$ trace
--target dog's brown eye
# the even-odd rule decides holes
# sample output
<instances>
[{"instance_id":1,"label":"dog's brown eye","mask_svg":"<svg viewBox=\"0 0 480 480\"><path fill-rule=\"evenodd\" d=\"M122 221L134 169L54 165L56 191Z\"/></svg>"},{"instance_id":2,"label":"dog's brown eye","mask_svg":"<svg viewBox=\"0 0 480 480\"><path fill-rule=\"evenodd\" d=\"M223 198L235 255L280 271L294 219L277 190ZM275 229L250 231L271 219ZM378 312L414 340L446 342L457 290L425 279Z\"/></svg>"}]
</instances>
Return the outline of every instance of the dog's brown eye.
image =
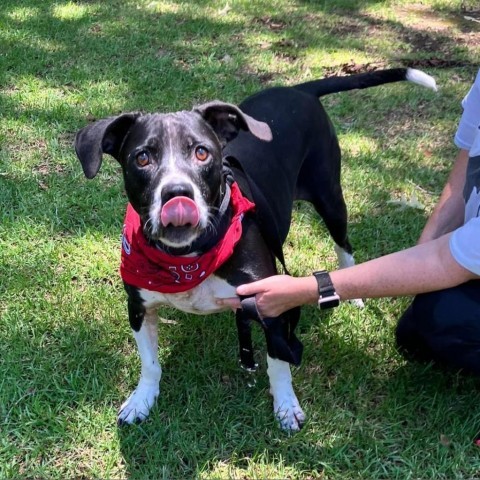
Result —
<instances>
[{"instance_id":1,"label":"dog's brown eye","mask_svg":"<svg viewBox=\"0 0 480 480\"><path fill-rule=\"evenodd\" d=\"M150 158L148 152L144 151L143 151L136 155L136 161L139 166L144 167L149 164Z\"/></svg>"},{"instance_id":2,"label":"dog's brown eye","mask_svg":"<svg viewBox=\"0 0 480 480\"><path fill-rule=\"evenodd\" d=\"M207 149L201 146L198 146L195 150L195 155L197 159L198 160L202 162L208 159L209 153Z\"/></svg>"}]
</instances>

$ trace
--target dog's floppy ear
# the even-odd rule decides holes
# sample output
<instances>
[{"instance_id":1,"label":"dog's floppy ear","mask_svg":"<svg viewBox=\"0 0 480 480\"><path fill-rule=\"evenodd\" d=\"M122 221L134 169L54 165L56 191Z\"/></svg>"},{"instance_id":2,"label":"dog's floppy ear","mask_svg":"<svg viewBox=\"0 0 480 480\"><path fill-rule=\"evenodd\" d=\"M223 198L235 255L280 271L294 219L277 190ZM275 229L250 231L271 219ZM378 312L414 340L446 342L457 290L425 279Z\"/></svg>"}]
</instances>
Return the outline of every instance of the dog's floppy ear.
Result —
<instances>
[{"instance_id":1,"label":"dog's floppy ear","mask_svg":"<svg viewBox=\"0 0 480 480\"><path fill-rule=\"evenodd\" d=\"M249 131L258 138L264 141L272 141L272 133L270 127L265 123L257 120L242 112L237 106L219 101L213 101L196 107L194 111L198 112L213 129L221 141L225 144L234 139L238 134L240 130Z\"/></svg>"},{"instance_id":2,"label":"dog's floppy ear","mask_svg":"<svg viewBox=\"0 0 480 480\"><path fill-rule=\"evenodd\" d=\"M102 161L103 153L109 154L118 160L118 157L122 143L128 131L135 121L141 115L138 113L127 113L119 116L106 118L95 122L83 128L77 133L75 141L75 150L83 169L85 176L90 179L94 178L100 168Z\"/></svg>"}]
</instances>

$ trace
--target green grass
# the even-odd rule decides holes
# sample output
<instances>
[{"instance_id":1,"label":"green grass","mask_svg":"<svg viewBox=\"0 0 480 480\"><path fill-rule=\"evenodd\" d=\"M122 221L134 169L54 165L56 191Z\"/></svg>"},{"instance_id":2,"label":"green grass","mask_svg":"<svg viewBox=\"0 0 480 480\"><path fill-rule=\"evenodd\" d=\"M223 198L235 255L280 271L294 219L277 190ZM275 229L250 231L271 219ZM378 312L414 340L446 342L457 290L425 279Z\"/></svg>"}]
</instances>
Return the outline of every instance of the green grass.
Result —
<instances>
[{"instance_id":1,"label":"green grass","mask_svg":"<svg viewBox=\"0 0 480 480\"><path fill-rule=\"evenodd\" d=\"M123 290L118 275L119 239L125 203L118 166L108 158L96 180L85 181L71 145L76 131L93 119L131 110L172 111L216 98L233 103L264 87L318 78L339 70L347 63L395 66L421 63L439 81L438 95L416 86L402 84L329 96L323 101L336 126L344 154L343 184L350 215L350 236L359 262L414 244L440 192L455 153L451 140L461 111L459 103L474 78L479 54L479 25L464 19L457 0L394 1L362 0L199 1L195 2L137 0L20 1L3 0L0 12L0 346L0 478L220 478L435 479L474 478L480 476L480 451L472 442L480 428L476 380L406 362L395 352L393 334L396 321L409 299L369 300L361 311L346 303L328 315L305 307L299 329L305 348L303 366L294 370L295 388L309 419L301 433L289 436L279 430L273 418L264 361L264 341L258 329L255 334L260 370L253 388L238 367L236 334L232 315L194 317L171 310L161 310L160 316L177 322L160 324L160 355L164 372L159 403L145 424L118 429L115 422L118 407L136 384L140 365L128 324ZM335 268L334 245L310 207L297 206L285 254L292 273L300 276L320 267ZM417 198L423 208L402 207L392 202Z\"/></svg>"}]
</instances>

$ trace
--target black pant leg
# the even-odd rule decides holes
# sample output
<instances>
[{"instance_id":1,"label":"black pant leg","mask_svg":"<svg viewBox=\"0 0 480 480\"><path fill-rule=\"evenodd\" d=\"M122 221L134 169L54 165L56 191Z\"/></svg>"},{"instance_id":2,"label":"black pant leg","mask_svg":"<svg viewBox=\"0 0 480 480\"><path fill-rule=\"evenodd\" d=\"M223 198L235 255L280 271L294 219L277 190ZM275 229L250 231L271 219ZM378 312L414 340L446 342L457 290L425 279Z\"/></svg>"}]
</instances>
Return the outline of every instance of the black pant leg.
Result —
<instances>
[{"instance_id":1,"label":"black pant leg","mask_svg":"<svg viewBox=\"0 0 480 480\"><path fill-rule=\"evenodd\" d=\"M420 360L430 360L446 366L480 375L480 281L476 280L449 289L418 295L400 319L396 331L396 337L399 350L407 356Z\"/></svg>"}]
</instances>

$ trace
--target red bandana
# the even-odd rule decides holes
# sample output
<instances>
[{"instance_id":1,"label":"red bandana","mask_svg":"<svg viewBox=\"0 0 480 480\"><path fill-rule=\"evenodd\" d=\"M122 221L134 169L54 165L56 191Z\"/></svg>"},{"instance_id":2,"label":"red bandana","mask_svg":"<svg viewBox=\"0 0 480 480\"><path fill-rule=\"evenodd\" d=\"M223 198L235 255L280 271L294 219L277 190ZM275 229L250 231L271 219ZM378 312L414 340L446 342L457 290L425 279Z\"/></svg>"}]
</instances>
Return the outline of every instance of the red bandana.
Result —
<instances>
[{"instance_id":1,"label":"red bandana","mask_svg":"<svg viewBox=\"0 0 480 480\"><path fill-rule=\"evenodd\" d=\"M231 194L230 203L233 209L233 214L230 225L225 235L211 250L200 256L176 256L170 255L149 244L143 233L139 216L130 204L128 204L123 230L120 273L122 278L127 284L153 291L164 293L177 293L189 290L198 285L223 264L231 255L242 234L242 220L245 213L253 209L255 205L242 195L237 184L233 183L231 187Z\"/></svg>"}]
</instances>

